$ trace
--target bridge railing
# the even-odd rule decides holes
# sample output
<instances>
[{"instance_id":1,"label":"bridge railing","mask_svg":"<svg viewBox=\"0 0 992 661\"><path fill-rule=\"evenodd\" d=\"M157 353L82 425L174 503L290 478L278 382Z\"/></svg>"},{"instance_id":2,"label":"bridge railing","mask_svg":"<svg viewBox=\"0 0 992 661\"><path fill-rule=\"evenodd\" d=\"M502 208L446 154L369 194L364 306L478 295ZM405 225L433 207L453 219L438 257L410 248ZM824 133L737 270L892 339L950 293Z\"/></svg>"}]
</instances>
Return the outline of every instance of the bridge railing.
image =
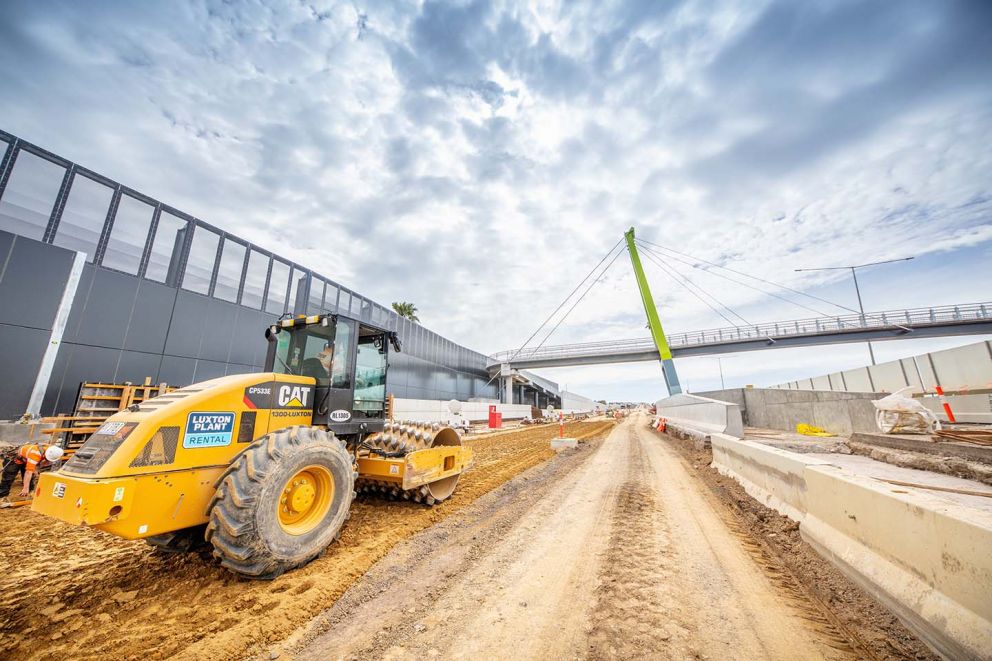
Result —
<instances>
[{"instance_id":1,"label":"bridge railing","mask_svg":"<svg viewBox=\"0 0 992 661\"><path fill-rule=\"evenodd\" d=\"M992 303L966 304L895 310L828 317L818 317L745 326L736 326L671 334L666 337L671 347L683 347L743 340L841 332L869 328L905 328L951 322L992 319ZM651 338L628 339L522 349L519 353L514 350L498 352L490 356L490 364L537 359L564 359L580 356L612 355L654 350L654 344Z\"/></svg>"}]
</instances>

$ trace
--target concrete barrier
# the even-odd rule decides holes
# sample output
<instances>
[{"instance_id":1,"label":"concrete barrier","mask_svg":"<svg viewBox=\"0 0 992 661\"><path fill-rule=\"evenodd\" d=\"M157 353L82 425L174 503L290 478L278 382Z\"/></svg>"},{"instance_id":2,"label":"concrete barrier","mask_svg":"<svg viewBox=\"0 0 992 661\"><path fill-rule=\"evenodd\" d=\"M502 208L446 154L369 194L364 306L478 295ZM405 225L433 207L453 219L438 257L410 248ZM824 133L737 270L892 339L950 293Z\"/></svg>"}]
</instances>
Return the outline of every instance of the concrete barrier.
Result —
<instances>
[{"instance_id":1,"label":"concrete barrier","mask_svg":"<svg viewBox=\"0 0 992 661\"><path fill-rule=\"evenodd\" d=\"M656 404L658 415L673 423L708 433L718 433L740 438L744 435L741 411L738 404L687 394L679 394L660 400Z\"/></svg>"},{"instance_id":2,"label":"concrete barrier","mask_svg":"<svg viewBox=\"0 0 992 661\"><path fill-rule=\"evenodd\" d=\"M946 657L968 659L992 659L992 511L965 507L931 493L907 490L833 466L829 461L716 434L711 435L714 469L737 480L754 499L800 523L800 533L815 549L892 610L926 642Z\"/></svg>"},{"instance_id":3,"label":"concrete barrier","mask_svg":"<svg viewBox=\"0 0 992 661\"><path fill-rule=\"evenodd\" d=\"M798 423L812 424L831 432L845 436L855 432L871 433L877 430L875 419L876 410L871 402L883 396L879 394L865 393L749 388L706 392L702 396L738 403L743 402L742 415L745 423L750 426L794 431Z\"/></svg>"}]
</instances>

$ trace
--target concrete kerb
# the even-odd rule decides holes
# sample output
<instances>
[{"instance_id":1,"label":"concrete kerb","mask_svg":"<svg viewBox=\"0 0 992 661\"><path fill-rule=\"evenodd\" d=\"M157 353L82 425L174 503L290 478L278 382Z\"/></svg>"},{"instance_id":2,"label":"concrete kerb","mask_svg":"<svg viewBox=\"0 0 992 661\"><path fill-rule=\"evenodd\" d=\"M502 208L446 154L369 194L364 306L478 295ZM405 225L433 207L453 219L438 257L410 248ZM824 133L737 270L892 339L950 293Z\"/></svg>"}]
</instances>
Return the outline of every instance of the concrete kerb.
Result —
<instances>
[{"instance_id":1,"label":"concrete kerb","mask_svg":"<svg viewBox=\"0 0 992 661\"><path fill-rule=\"evenodd\" d=\"M930 493L910 492L827 465L808 465L804 470L807 493L807 512L799 527L803 538L851 578L895 612L912 630L941 654L954 659L992 659L992 545L992 514L962 507Z\"/></svg>"},{"instance_id":2,"label":"concrete kerb","mask_svg":"<svg viewBox=\"0 0 992 661\"><path fill-rule=\"evenodd\" d=\"M713 458L712 465L718 472L739 482L748 494L764 505L798 522L802 523L807 511L807 485L805 479L805 468L810 465L823 465L829 463L824 460L767 446L756 442L737 439L724 434L712 434L711 439Z\"/></svg>"},{"instance_id":3,"label":"concrete kerb","mask_svg":"<svg viewBox=\"0 0 992 661\"><path fill-rule=\"evenodd\" d=\"M892 610L925 641L942 654L952 658L992 659L992 528L992 513L966 508L931 493L904 490L868 477L855 475L825 460L719 434L710 434L715 470L738 481L752 498L800 523L800 533L815 549Z\"/></svg>"}]
</instances>

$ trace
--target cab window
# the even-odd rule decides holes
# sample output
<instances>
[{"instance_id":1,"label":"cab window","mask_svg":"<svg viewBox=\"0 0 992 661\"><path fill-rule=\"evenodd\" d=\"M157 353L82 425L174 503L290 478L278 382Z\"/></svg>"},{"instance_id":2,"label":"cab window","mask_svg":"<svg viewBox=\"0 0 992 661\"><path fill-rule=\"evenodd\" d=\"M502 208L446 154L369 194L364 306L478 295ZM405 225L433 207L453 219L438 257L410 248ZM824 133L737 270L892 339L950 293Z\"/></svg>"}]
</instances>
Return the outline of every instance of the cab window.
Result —
<instances>
[{"instance_id":1,"label":"cab window","mask_svg":"<svg viewBox=\"0 0 992 661\"><path fill-rule=\"evenodd\" d=\"M352 381L349 357L349 351L353 329L351 323L339 318L336 328L336 339L331 364L331 388L350 388Z\"/></svg>"},{"instance_id":2,"label":"cab window","mask_svg":"<svg viewBox=\"0 0 992 661\"><path fill-rule=\"evenodd\" d=\"M277 342L273 372L314 377L324 384L328 381L328 371L322 367L322 359L333 349L333 329L315 325L297 329L284 329L275 336Z\"/></svg>"},{"instance_id":3,"label":"cab window","mask_svg":"<svg viewBox=\"0 0 992 661\"><path fill-rule=\"evenodd\" d=\"M351 377L349 350L352 331L351 324L340 318L335 327L326 327L315 325L278 333L276 337L277 343L273 368L274 372L313 377L322 386L329 385L334 388L351 388Z\"/></svg>"},{"instance_id":4,"label":"cab window","mask_svg":"<svg viewBox=\"0 0 992 661\"><path fill-rule=\"evenodd\" d=\"M276 335L276 358L272 370L281 374L295 374L299 376L307 376L317 379L317 385L335 388L351 388L351 338L354 332L353 322L339 318L335 326L322 326L314 325L292 329L285 329Z\"/></svg>"}]
</instances>

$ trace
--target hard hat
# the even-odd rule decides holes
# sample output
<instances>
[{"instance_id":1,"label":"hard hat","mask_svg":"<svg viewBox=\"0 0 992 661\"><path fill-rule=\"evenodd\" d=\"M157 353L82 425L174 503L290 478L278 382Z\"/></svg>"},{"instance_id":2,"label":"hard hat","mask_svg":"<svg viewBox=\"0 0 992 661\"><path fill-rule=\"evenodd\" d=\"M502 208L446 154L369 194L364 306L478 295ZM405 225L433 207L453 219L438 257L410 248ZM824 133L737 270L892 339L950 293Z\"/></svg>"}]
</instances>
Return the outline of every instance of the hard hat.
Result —
<instances>
[{"instance_id":1,"label":"hard hat","mask_svg":"<svg viewBox=\"0 0 992 661\"><path fill-rule=\"evenodd\" d=\"M45 457L47 461L53 463L61 459L64 453L64 451L61 447L57 446L49 446L45 452Z\"/></svg>"}]
</instances>

